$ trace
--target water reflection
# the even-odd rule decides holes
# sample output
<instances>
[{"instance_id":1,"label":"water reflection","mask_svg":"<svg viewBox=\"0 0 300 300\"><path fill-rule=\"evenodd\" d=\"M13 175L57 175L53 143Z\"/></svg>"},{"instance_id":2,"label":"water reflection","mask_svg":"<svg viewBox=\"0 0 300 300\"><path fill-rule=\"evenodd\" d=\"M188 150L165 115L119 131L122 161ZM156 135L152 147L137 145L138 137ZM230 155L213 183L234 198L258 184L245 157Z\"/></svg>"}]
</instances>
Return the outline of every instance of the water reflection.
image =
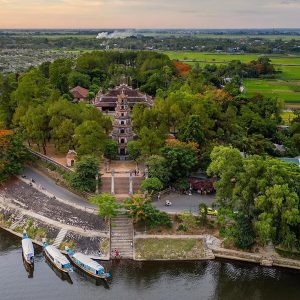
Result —
<instances>
[{"instance_id":1,"label":"water reflection","mask_svg":"<svg viewBox=\"0 0 300 300\"><path fill-rule=\"evenodd\" d=\"M96 286L102 286L106 289L110 289L109 288L110 279L107 280L107 281L103 279L96 278L92 276L91 276L79 269L74 266L74 272L80 276L80 279L88 282Z\"/></svg>"},{"instance_id":2,"label":"water reflection","mask_svg":"<svg viewBox=\"0 0 300 300\"><path fill-rule=\"evenodd\" d=\"M23 264L28 276L28 278L33 278L34 269L34 265L28 264L23 255L23 251L22 254L22 258Z\"/></svg>"},{"instance_id":3,"label":"water reflection","mask_svg":"<svg viewBox=\"0 0 300 300\"><path fill-rule=\"evenodd\" d=\"M48 262L41 253L41 249L37 249L35 260L34 275L29 281L27 277L33 275L22 264L21 240L0 231L0 300L34 300L38 299L49 300L57 299L72 300L90 300L94 299L109 300L133 300L137 299L146 300L154 299L159 300L177 299L194 300L275 300L298 300L300 292L300 272L296 271L273 268L265 268L258 265L227 261L169 262L141 262L123 261L101 262L112 275L108 287L87 276L83 272L78 270L68 275L59 271Z\"/></svg>"},{"instance_id":4,"label":"water reflection","mask_svg":"<svg viewBox=\"0 0 300 300\"><path fill-rule=\"evenodd\" d=\"M48 266L52 269L57 276L58 277L63 281L67 281L69 284L73 284L73 282L69 274L61 271L59 270L45 257L44 261L45 261Z\"/></svg>"}]
</instances>

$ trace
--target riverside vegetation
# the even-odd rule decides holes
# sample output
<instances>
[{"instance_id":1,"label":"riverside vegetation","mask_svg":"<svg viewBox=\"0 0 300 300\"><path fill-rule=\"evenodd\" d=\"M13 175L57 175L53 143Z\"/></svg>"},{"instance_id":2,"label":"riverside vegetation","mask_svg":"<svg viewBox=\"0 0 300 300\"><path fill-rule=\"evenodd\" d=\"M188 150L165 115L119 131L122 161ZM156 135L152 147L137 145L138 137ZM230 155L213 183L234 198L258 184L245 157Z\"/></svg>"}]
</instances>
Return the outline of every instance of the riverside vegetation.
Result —
<instances>
[{"instance_id":1,"label":"riverside vegetation","mask_svg":"<svg viewBox=\"0 0 300 300\"><path fill-rule=\"evenodd\" d=\"M282 131L276 129L284 122L281 116L283 104L279 99L260 95L250 96L239 92L240 83L234 75L246 71L249 76L259 77L274 73L274 65L265 57L249 63L232 62L226 66L216 68L193 66L171 61L167 55L153 52L106 52L86 53L73 60L59 60L32 68L21 74L0 74L0 119L2 131L0 138L0 171L2 180L19 171L25 159L21 139L15 146L14 142L20 135L29 146L38 148L46 153L48 143L55 144L56 151L64 153L69 149L75 149L79 157L71 183L77 190L94 192L96 185L95 178L98 162L105 156L110 158L116 146L108 139L112 124L110 118L105 116L88 102L73 103L68 90L78 84L90 89L90 100L100 88L105 89L118 83L124 76L129 78L133 87L148 93L154 97L154 105L151 110L142 105L135 105L132 111L133 126L138 139L130 142L128 148L130 157L135 160L142 161L148 166L150 180L143 183L143 189L149 193L171 186L183 190L189 187L187 179L191 171L203 170L220 180L216 183L219 212L216 224L229 243L234 243L237 247L250 248L255 242L264 245L270 241L286 249L299 250L300 231L299 208L299 168L278 160L281 156L298 156L300 151L300 113L296 111L290 127ZM131 216L152 226L172 226L170 216L154 209L149 202L134 197L124 203ZM284 145L284 151L279 153L274 144ZM228 75L232 80L222 83L223 77ZM9 160L11 152L15 159ZM88 174L89 180L82 180ZM185 230L186 223L180 227ZM107 207L108 213L113 212Z\"/></svg>"}]
</instances>

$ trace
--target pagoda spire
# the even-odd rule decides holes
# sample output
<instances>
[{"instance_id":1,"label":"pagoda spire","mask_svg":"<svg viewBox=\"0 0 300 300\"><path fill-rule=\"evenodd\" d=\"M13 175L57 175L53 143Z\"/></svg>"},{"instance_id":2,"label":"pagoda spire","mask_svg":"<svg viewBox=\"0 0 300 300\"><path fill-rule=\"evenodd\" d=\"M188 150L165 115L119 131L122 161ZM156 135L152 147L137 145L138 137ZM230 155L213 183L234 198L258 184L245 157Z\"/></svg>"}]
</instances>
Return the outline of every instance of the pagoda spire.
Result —
<instances>
[{"instance_id":1,"label":"pagoda spire","mask_svg":"<svg viewBox=\"0 0 300 300\"><path fill-rule=\"evenodd\" d=\"M124 94L123 89L121 93L118 97L115 112L113 125L113 129L111 135L112 139L118 142L118 152L120 159L126 159L127 154L127 146L128 142L134 138L134 133L132 129L132 125L130 113L130 108L127 100L128 96Z\"/></svg>"}]
</instances>

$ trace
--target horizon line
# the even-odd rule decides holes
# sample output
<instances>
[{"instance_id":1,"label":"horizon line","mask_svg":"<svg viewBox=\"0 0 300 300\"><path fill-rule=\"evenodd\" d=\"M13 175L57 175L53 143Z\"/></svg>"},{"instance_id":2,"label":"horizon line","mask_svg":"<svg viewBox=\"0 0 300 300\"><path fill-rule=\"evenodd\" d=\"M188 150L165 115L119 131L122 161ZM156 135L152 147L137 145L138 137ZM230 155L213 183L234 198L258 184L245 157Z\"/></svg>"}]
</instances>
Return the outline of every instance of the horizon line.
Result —
<instances>
[{"instance_id":1,"label":"horizon line","mask_svg":"<svg viewBox=\"0 0 300 300\"><path fill-rule=\"evenodd\" d=\"M16 28L0 27L0 30L300 30L300 27L246 27L218 28L214 28L204 27L200 28L196 27L163 27L159 28L143 27L138 27L134 28L128 27L98 27L100 28L94 27L68 27L64 28L54 27L32 27Z\"/></svg>"}]
</instances>

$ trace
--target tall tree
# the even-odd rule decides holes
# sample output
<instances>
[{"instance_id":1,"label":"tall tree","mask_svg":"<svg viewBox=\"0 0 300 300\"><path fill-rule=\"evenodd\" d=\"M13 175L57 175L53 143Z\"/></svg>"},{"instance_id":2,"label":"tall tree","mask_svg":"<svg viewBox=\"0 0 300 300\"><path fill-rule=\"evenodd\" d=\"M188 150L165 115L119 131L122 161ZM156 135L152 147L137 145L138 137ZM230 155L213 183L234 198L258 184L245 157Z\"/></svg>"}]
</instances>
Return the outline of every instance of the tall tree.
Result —
<instances>
[{"instance_id":1,"label":"tall tree","mask_svg":"<svg viewBox=\"0 0 300 300\"><path fill-rule=\"evenodd\" d=\"M95 192L97 183L96 179L99 169L99 161L95 158L92 156L83 156L75 165L75 171L72 175L70 179L70 183L71 187L80 192Z\"/></svg>"},{"instance_id":2,"label":"tall tree","mask_svg":"<svg viewBox=\"0 0 300 300\"><path fill-rule=\"evenodd\" d=\"M75 129L75 134L74 138L75 142L75 147L78 155L93 155L99 158L103 153L106 140L106 136L104 131L102 127L95 121L85 121Z\"/></svg>"}]
</instances>

